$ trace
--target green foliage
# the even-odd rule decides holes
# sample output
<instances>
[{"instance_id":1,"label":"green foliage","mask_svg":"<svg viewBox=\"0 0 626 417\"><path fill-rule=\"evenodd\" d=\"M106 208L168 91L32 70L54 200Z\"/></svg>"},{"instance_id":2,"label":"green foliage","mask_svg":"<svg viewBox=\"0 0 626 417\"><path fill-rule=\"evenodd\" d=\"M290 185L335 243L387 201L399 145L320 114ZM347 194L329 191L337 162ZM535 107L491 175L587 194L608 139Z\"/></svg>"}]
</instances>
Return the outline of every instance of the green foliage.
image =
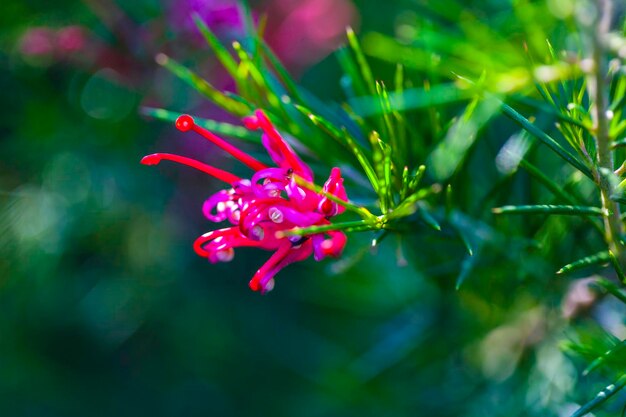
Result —
<instances>
[{"instance_id":1,"label":"green foliage","mask_svg":"<svg viewBox=\"0 0 626 417\"><path fill-rule=\"evenodd\" d=\"M212 50L236 83L240 97L234 100L213 91L191 72L168 60L157 60L225 110L241 117L243 109L232 102L265 109L280 128L324 159L330 142L342 150L326 161L347 166L363 173L377 202L363 207L348 201L346 208L363 219L290 231L296 235L329 230L372 231L383 229L400 234L424 233L422 223L437 233L453 233L469 252L461 262L455 285L458 290L481 262L484 242L479 243L475 254L476 230L467 229L450 219L457 209L452 184L463 169L476 142L501 113L522 128L513 153L504 145L507 175L484 197L500 193L520 167L551 192L557 203L506 205L491 209L494 214L538 215L565 215L581 218L592 230L602 235L607 249L572 262L558 270L558 274L570 273L610 263L622 283L625 279L622 267L626 259L621 236L624 232L619 203L623 202L623 167L615 171L613 160L619 157L626 125L621 113L626 94L626 75L611 69L609 86L603 83L607 76L602 61L591 65L579 55L570 60L555 42L548 41L547 22L534 20L545 13L544 5L517 4L514 8L517 22L525 32L525 51L507 39L509 21L487 24L455 3L446 2L446 7L428 7L435 19L411 17L402 30L416 35L397 40L374 32L366 36L364 49L352 28L347 30L347 46L335 52L343 73L341 83L347 100L331 112L295 83L248 20L247 40L233 43L234 57L200 21L196 21ZM535 138L573 171L574 180L569 189L560 185L527 157ZM392 91L375 76L366 53L395 64ZM572 415L581 416L595 409L623 387L623 376ZM561 139L553 137L535 117L526 118L511 103L517 103L554 120ZM550 241L558 223L545 221L534 239ZM601 201L590 203L576 187L596 187ZM593 59L608 60L602 41L594 43ZM587 370L595 369L614 355L615 347L594 361ZM414 89L419 80L406 72L405 67L417 70L425 88ZM579 34L592 40L604 35L591 28ZM425 112L430 123L427 130L416 128ZM444 29L445 22L460 22L453 31ZM606 291L617 291L603 281ZM229 126L222 126L221 132L228 134ZM405 259L399 250L398 261ZM600 8L596 13L609 13ZM601 130L604 122L609 130ZM602 218L602 225L593 218Z\"/></svg>"},{"instance_id":2,"label":"green foliage","mask_svg":"<svg viewBox=\"0 0 626 417\"><path fill-rule=\"evenodd\" d=\"M0 415L91 415L96 403L102 415L407 415L468 416L501 415L550 416L619 415L624 405L624 233L621 215L626 179L626 80L623 33L596 34L593 23L579 18L593 15L593 2L539 1L416 1L408 2L356 2L361 13L360 35L348 28L344 46L302 75L294 77L263 39L266 19L242 4L246 31L234 41L194 18L207 48L171 47L172 33L161 34L163 44L137 49L119 39L109 42L131 60L145 59L146 51L164 50L155 60L179 81L160 71L141 82L124 80L132 87L126 107L149 85L150 97L141 114L168 123L152 124L127 112L110 119L95 119L83 106L91 73L66 66L31 67L17 56L18 43L1 50L2 100L13 111L0 113L0 129L8 139L0 143L0 271L1 337ZM342 168L350 202L327 195L347 210L333 225L290 230L289 236L339 229L350 233L346 253L334 263L302 263L280 274L285 284L264 300L246 293L244 281L266 254L242 253L233 264L208 266L194 258L187 242L206 229L198 209L214 185L188 173L151 176L135 162L163 135L171 136L178 111L198 111L197 124L259 150L259 137L235 120L261 107L322 178L334 164ZM2 39L14 37L27 23L5 17L28 14L29 21L49 21L49 5L10 1L3 19L12 26ZM116 37L115 30L91 16L83 21L94 32ZM223 92L218 75L223 69L233 81L235 92ZM138 17L142 27L160 27L151 16ZM298 179L301 186L321 192L319 185ZM198 99L208 99L212 107L198 106ZM152 56L139 67L153 68Z\"/></svg>"},{"instance_id":3,"label":"green foliage","mask_svg":"<svg viewBox=\"0 0 626 417\"><path fill-rule=\"evenodd\" d=\"M417 212L425 223L437 230L442 229L420 202L431 195L439 193L442 187L438 184L420 185L425 169L423 165L412 167L408 164L418 157L409 152L408 141L413 139L405 116L393 108L388 91L382 82L374 81L372 72L353 31L348 29L349 50L340 54L340 61L346 70L352 84L359 86L355 93L375 100L377 107L376 113L367 118L348 107L333 117L318 103L306 99L309 93L299 92L295 82L275 58L271 50L257 34L256 30L249 30L244 43L232 42L234 57L201 22L196 21L209 45L237 85L239 95L218 93L209 83L164 55L157 56L158 62L209 99L216 105L237 116L242 116L253 107L264 109L283 132L287 132L311 150L320 154L327 149L328 136L344 151L335 155L339 164L353 165L357 161L378 200L379 217L372 215L373 207L356 208L351 202L346 207L364 219L357 230L377 230L381 228L394 228L400 220ZM497 103L491 103L485 113L484 104L474 100L462 118L464 128L451 127L453 148L466 147L459 142L472 129L474 134L497 109ZM219 132L235 137L243 137L229 125L203 120L204 125L213 123ZM400 68L396 73L396 91L402 95L404 79ZM143 112L167 120L171 113L148 109ZM434 160L434 165L443 166L449 160L445 154L443 161ZM457 150L459 163L467 149ZM451 176L456 166L450 166L444 177ZM340 223L336 225L338 230L345 227ZM332 225L323 230L333 230ZM306 125L307 119L314 126ZM240 103L246 103L248 110Z\"/></svg>"},{"instance_id":4,"label":"green foliage","mask_svg":"<svg viewBox=\"0 0 626 417\"><path fill-rule=\"evenodd\" d=\"M570 273L590 266L594 266L600 264L606 263L610 260L609 251L603 251L596 254L588 256L566 265L557 271L557 274Z\"/></svg>"}]
</instances>

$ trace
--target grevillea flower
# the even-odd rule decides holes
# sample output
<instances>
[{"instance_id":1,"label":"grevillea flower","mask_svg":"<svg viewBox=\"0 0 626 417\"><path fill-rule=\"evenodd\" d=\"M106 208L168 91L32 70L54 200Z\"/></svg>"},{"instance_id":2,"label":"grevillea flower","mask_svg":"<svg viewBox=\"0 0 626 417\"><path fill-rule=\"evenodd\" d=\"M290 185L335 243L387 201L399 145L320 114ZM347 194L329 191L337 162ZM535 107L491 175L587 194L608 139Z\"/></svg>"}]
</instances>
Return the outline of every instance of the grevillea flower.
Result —
<instances>
[{"instance_id":1,"label":"grevillea flower","mask_svg":"<svg viewBox=\"0 0 626 417\"><path fill-rule=\"evenodd\" d=\"M228 184L228 188L215 193L206 200L203 206L203 212L206 218L213 222L229 222L231 226L205 233L196 240L193 246L196 253L213 263L232 261L237 247L255 247L274 252L267 261L254 275L249 284L252 290L265 293L274 287L274 276L287 265L307 258L312 254L317 262L328 256L339 257L348 239L343 232L336 230L301 236L285 233L293 229L330 225L329 219L343 212L345 208L335 201L348 201L339 167L332 168L330 175L323 187L323 192L318 193L298 183L313 183L313 172L298 156L277 130L263 111L257 110L254 115L244 119L244 124L249 130L262 130L262 143L276 167L269 167L228 142L196 124L191 116L183 115L176 120L176 127L183 132L194 131L234 157L254 171L248 180L193 159L177 155L160 153L146 156L141 162L147 165L154 165L163 160L168 160L192 167Z\"/></svg>"}]
</instances>

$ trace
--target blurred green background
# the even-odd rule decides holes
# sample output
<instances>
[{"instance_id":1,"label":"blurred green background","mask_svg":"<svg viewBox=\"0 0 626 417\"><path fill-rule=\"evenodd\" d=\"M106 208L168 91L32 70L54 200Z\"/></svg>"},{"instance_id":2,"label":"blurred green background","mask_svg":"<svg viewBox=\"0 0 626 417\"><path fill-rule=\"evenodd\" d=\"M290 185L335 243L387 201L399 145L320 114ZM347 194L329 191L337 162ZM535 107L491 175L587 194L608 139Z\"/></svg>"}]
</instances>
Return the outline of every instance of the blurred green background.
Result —
<instances>
[{"instance_id":1,"label":"blurred green background","mask_svg":"<svg viewBox=\"0 0 626 417\"><path fill-rule=\"evenodd\" d=\"M138 164L141 157L158 149L202 156L224 167L205 144L182 140L174 127L139 116L139 105L155 105L236 122L205 104L200 97L155 64L152 56L160 50L195 63L217 86L232 88L205 45L175 12L204 2L141 0L116 4L97 0L22 1L4 0L0 9L0 309L0 415L5 416L464 416L564 416L588 399L607 381L580 378L580 364L559 349L568 332L562 309L569 282L553 274L562 265L592 251L599 244L578 221L494 220L488 208L508 202L540 201L547 192L523 176L502 175L495 164L500 147L518 130L509 121L497 119L486 128L455 179L459 219L481 235L481 260L471 266L457 238L425 231L407 237L406 266L398 266L395 243L391 238L371 252L369 235L351 235L345 256L340 261L316 263L310 260L289 267L278 274L276 290L264 297L248 290L247 281L269 254L243 248L232 263L210 265L190 248L194 238L215 226L201 218L201 203L220 186L202 175L175 167L149 168ZM380 35L406 37L415 19L434 5L419 1L353 2L269 0L252 4L255 11L269 13L268 40L303 84L323 100L341 100L339 66L330 51L341 43L344 27L351 24L369 38L369 49L375 56ZM506 25L513 8L507 1L473 1L458 7L514 40L529 27ZM229 1L208 1L207 16L221 12L211 25L225 39L235 38L239 22L228 12ZM554 0L537 21L557 37L567 38L558 16L568 5ZM609 306L602 317L612 330L623 331L623 311ZM534 158L553 175L562 175L552 157L535 151ZM372 57L372 66L383 79L392 77L394 67ZM470 274L459 292L454 284L462 267ZM577 318L584 325L596 312L586 312ZM620 400L606 414L617 416Z\"/></svg>"}]
</instances>

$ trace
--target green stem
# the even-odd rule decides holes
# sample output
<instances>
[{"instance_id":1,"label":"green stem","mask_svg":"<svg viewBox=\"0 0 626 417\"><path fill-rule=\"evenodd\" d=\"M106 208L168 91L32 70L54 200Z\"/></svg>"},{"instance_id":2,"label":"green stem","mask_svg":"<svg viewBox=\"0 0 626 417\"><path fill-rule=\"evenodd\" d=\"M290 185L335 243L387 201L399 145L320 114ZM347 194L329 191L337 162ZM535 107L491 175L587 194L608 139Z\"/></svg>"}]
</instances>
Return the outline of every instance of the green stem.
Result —
<instances>
[{"instance_id":1,"label":"green stem","mask_svg":"<svg viewBox=\"0 0 626 417\"><path fill-rule=\"evenodd\" d=\"M608 89L606 83L607 65L605 54L604 42L609 29L610 13L612 7L611 0L596 0L598 11L598 17L592 30L593 60L594 64L593 71L589 76L588 85L589 96L594 104L592 113L594 121L598 168L594 174L601 193L602 208L606 209L607 214L604 218L604 237L609 249L615 256L617 261L622 268L626 264L626 260L623 246L620 242L620 238L624 231L624 226L622 222L619 204L611 199L612 189L608 176L612 174L615 170L609 130L609 121L607 117L608 106Z\"/></svg>"},{"instance_id":2,"label":"green stem","mask_svg":"<svg viewBox=\"0 0 626 417\"><path fill-rule=\"evenodd\" d=\"M276 234L279 239L286 236L302 236L340 230L357 231L380 229L380 225L372 224L371 222L363 220L359 220L357 221L351 221L340 223L336 223L320 226L300 227L296 227L292 229L278 232Z\"/></svg>"}]
</instances>

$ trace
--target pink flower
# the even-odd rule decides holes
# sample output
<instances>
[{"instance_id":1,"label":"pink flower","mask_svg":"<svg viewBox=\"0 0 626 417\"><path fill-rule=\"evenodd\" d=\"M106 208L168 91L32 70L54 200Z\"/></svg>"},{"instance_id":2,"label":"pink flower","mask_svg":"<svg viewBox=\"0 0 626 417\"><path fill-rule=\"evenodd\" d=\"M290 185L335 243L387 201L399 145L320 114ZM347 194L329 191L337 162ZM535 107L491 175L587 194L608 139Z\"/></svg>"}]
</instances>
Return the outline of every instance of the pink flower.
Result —
<instances>
[{"instance_id":1,"label":"pink flower","mask_svg":"<svg viewBox=\"0 0 626 417\"><path fill-rule=\"evenodd\" d=\"M284 233L293 229L330 225L329 219L343 212L344 208L326 196L330 195L347 202L347 197L339 168L333 168L323 188L324 193L318 193L299 185L297 181L313 182L313 172L298 156L262 111L258 109L253 116L244 119L245 126L250 129L263 131L262 142L276 167L268 167L243 151L196 124L191 116L183 115L176 120L176 127L183 132L192 130L218 146L254 171L250 179L242 179L233 174L189 158L171 154L155 154L144 157L141 162L148 165L158 164L162 160L170 160L198 169L228 184L229 188L219 191L207 199L203 206L203 213L210 221L219 222L228 221L232 226L202 234L194 243L195 252L212 263L232 261L237 247L255 247L275 252L254 275L249 284L252 290L265 293L274 287L274 276L283 268L291 263L303 260L313 255L318 262L328 256L339 257L348 239L342 231L335 231L299 236Z\"/></svg>"},{"instance_id":2,"label":"pink flower","mask_svg":"<svg viewBox=\"0 0 626 417\"><path fill-rule=\"evenodd\" d=\"M37 28L32 28L25 32L20 41L20 51L23 55L35 57L52 56L55 50L55 31L46 27L35 27Z\"/></svg>"},{"instance_id":3,"label":"pink flower","mask_svg":"<svg viewBox=\"0 0 626 417\"><path fill-rule=\"evenodd\" d=\"M345 42L345 31L347 26L352 26L358 23L358 13L351 0L269 0L265 11L268 17L265 38L288 68L301 70L323 58Z\"/></svg>"},{"instance_id":4,"label":"pink flower","mask_svg":"<svg viewBox=\"0 0 626 417\"><path fill-rule=\"evenodd\" d=\"M68 26L60 29L57 33L57 47L60 52L64 54L78 53L85 48L87 41L87 35L82 27L78 26Z\"/></svg>"},{"instance_id":5,"label":"pink flower","mask_svg":"<svg viewBox=\"0 0 626 417\"><path fill-rule=\"evenodd\" d=\"M46 27L37 27L28 29L22 36L20 40L20 52L27 57L48 57L63 58L69 55L82 51L86 45L88 36L85 29L79 26L67 26L58 29L54 29Z\"/></svg>"}]
</instances>

